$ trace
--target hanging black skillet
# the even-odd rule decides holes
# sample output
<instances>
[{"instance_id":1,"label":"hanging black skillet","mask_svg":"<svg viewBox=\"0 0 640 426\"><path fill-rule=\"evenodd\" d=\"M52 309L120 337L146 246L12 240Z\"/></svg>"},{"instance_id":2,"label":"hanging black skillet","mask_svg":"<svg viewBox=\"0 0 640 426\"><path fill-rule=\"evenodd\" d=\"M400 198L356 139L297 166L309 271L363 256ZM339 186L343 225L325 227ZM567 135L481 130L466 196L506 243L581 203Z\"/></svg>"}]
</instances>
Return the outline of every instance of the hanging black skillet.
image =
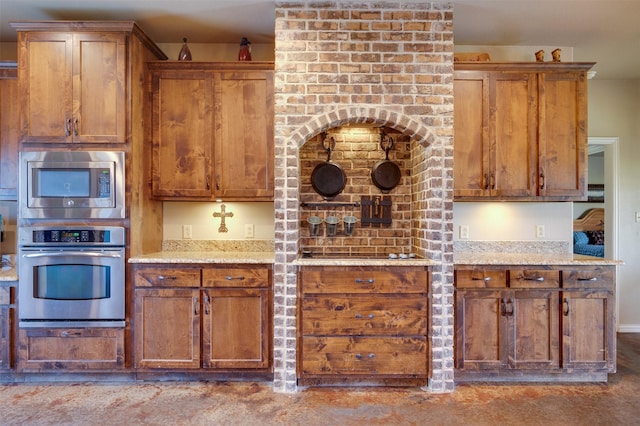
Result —
<instances>
[{"instance_id":1,"label":"hanging black skillet","mask_svg":"<svg viewBox=\"0 0 640 426\"><path fill-rule=\"evenodd\" d=\"M401 177L401 172L399 166L395 163L389 160L389 152L392 148L394 144L393 140L390 136L385 146L385 136L384 133L381 135L380 146L385 152L385 159L375 164L371 172L371 177L373 182L383 193L387 193L393 189L399 184Z\"/></svg>"},{"instance_id":2,"label":"hanging black skillet","mask_svg":"<svg viewBox=\"0 0 640 426\"><path fill-rule=\"evenodd\" d=\"M331 160L331 152L335 147L335 140L332 136L328 141L325 133L323 136L322 145L329 155L327 161L316 165L311 174L311 183L314 190L325 199L332 199L343 191L346 184L346 176L341 166Z\"/></svg>"}]
</instances>

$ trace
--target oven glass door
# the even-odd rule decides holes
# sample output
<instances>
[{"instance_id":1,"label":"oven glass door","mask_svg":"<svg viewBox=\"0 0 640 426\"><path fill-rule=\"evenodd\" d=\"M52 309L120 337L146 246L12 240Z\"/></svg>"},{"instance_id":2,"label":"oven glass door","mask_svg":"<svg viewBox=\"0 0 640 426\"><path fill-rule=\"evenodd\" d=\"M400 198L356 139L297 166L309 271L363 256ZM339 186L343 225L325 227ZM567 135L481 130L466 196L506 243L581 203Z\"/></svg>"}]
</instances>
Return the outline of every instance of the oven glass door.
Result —
<instances>
[{"instance_id":1,"label":"oven glass door","mask_svg":"<svg viewBox=\"0 0 640 426\"><path fill-rule=\"evenodd\" d=\"M60 249L43 249L21 248L19 268L20 273L19 288L19 313L21 327L30 322L47 321L106 321L124 321L125 307L124 248L112 248L80 250L76 248Z\"/></svg>"}]
</instances>

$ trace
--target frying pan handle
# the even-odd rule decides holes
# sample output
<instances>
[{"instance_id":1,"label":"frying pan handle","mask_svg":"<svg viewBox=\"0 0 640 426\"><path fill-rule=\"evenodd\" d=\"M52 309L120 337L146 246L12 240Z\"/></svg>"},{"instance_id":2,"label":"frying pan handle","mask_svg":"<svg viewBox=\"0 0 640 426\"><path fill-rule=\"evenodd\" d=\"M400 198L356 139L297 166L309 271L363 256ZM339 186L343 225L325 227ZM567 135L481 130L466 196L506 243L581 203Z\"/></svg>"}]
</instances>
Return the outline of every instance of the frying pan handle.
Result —
<instances>
[{"instance_id":1,"label":"frying pan handle","mask_svg":"<svg viewBox=\"0 0 640 426\"><path fill-rule=\"evenodd\" d=\"M328 153L330 157L330 155L331 151L335 149L336 142L334 137L327 137L327 133L325 132L322 137L322 146Z\"/></svg>"},{"instance_id":2,"label":"frying pan handle","mask_svg":"<svg viewBox=\"0 0 640 426\"><path fill-rule=\"evenodd\" d=\"M380 141L380 145L381 149L385 151L386 159L387 160L389 160L388 155L389 155L389 151L393 148L394 144L394 141L392 137L384 137L387 135L382 135Z\"/></svg>"}]
</instances>

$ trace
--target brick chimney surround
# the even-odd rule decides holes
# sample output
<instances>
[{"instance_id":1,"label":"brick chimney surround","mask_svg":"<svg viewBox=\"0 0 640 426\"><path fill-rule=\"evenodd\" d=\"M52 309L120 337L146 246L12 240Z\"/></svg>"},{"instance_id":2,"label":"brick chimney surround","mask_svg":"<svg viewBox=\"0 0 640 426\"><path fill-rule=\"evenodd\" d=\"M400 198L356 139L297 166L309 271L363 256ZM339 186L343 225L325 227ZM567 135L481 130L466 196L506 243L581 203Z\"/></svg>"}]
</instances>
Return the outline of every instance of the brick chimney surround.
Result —
<instances>
[{"instance_id":1,"label":"brick chimney surround","mask_svg":"<svg viewBox=\"0 0 640 426\"><path fill-rule=\"evenodd\" d=\"M274 290L274 391L293 392L298 390L296 380L296 330L297 260L306 230L302 228L301 191L309 177L302 172L300 150L309 141L316 143L323 132L336 131L345 126L383 126L400 134L408 142L407 177L403 184L410 209L408 240L412 250L419 256L433 260L431 287L431 377L427 390L431 392L450 392L454 389L453 364L454 320L453 311L453 49L453 13L451 3L430 2L301 0L297 1L276 1L275 42L275 240ZM369 158L381 158L379 150Z\"/></svg>"}]
</instances>

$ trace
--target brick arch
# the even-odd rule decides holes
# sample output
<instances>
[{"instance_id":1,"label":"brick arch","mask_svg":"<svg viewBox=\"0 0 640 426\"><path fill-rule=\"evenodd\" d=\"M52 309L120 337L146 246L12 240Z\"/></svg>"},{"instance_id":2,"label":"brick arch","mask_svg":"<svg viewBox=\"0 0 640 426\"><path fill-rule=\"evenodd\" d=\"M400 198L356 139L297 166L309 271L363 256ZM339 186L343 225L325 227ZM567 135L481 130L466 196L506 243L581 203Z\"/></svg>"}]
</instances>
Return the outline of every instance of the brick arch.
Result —
<instances>
[{"instance_id":1,"label":"brick arch","mask_svg":"<svg viewBox=\"0 0 640 426\"><path fill-rule=\"evenodd\" d=\"M350 124L376 124L391 127L417 141L417 143L425 147L429 146L436 142L437 138L426 125L403 114L377 107L361 106L350 106L348 107L342 107L330 112L317 116L311 118L298 129L291 137L291 141L299 148L308 140L314 136L329 129Z\"/></svg>"}]
</instances>

